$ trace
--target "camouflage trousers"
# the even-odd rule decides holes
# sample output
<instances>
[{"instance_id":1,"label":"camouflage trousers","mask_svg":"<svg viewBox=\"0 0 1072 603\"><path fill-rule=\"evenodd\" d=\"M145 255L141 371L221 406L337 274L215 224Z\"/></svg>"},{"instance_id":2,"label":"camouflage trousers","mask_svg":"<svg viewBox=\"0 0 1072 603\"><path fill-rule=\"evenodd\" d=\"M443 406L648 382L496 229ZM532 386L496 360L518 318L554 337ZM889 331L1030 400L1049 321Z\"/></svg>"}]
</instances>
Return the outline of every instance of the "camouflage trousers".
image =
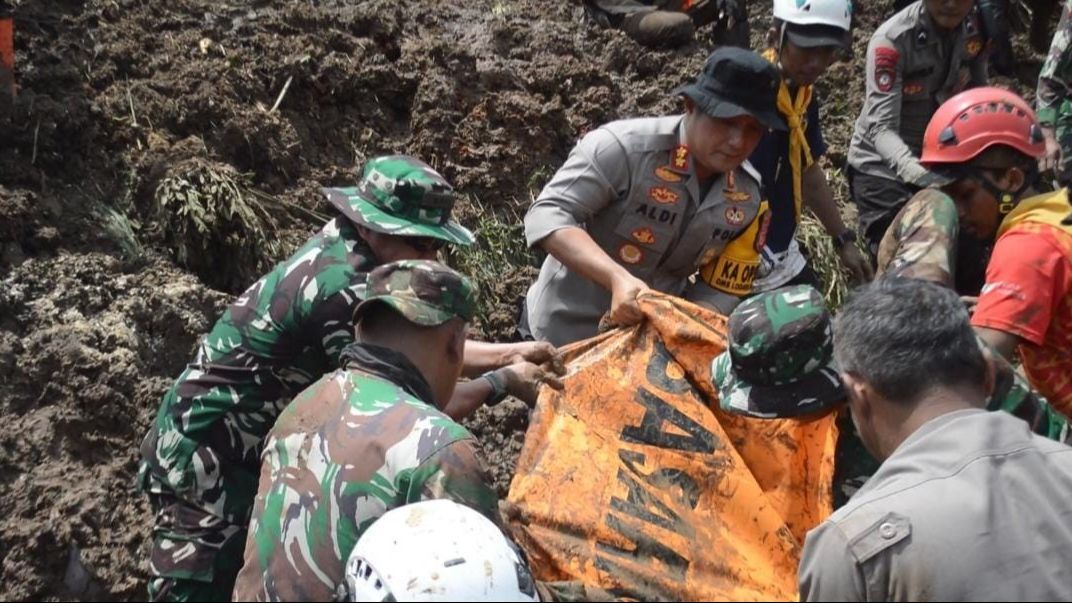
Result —
<instances>
[{"instance_id":1,"label":"camouflage trousers","mask_svg":"<svg viewBox=\"0 0 1072 603\"><path fill-rule=\"evenodd\" d=\"M150 500L155 515L150 562L149 596L151 601L230 601L237 575L242 565L244 548L248 526L236 526L170 494L150 494Z\"/></svg>"}]
</instances>

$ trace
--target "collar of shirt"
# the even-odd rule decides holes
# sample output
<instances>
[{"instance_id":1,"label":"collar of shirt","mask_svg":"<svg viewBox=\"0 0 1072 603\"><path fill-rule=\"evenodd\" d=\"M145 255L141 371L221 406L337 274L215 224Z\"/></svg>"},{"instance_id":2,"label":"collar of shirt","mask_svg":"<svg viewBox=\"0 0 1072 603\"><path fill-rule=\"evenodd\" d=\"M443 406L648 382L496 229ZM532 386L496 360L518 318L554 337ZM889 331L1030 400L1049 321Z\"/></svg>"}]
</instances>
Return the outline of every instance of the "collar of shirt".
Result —
<instances>
[{"instance_id":1,"label":"collar of shirt","mask_svg":"<svg viewBox=\"0 0 1072 603\"><path fill-rule=\"evenodd\" d=\"M392 349L376 345L355 342L347 346L340 355L340 363L343 368L350 370L355 369L370 375L381 378L400 387L416 398L433 406L435 398L430 386L416 366L403 354Z\"/></svg>"}]
</instances>

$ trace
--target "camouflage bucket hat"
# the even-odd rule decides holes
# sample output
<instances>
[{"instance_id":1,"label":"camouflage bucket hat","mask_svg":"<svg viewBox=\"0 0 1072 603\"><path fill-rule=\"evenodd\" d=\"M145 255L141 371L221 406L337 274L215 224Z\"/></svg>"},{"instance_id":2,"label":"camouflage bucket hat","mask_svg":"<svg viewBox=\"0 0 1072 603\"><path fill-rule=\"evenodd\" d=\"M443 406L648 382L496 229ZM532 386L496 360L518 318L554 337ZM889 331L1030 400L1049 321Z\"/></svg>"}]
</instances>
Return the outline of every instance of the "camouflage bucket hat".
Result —
<instances>
[{"instance_id":1,"label":"camouflage bucket hat","mask_svg":"<svg viewBox=\"0 0 1072 603\"><path fill-rule=\"evenodd\" d=\"M323 189L330 202L351 221L382 233L401 236L430 237L461 245L471 245L475 239L470 231L450 218L456 199L453 189L441 175L420 160L407 156L386 156L373 159L366 163L358 187Z\"/></svg>"},{"instance_id":2,"label":"camouflage bucket hat","mask_svg":"<svg viewBox=\"0 0 1072 603\"><path fill-rule=\"evenodd\" d=\"M713 360L712 379L719 393L721 409L726 412L760 418L782 418L823 411L844 401L846 396L833 360L833 343L831 319L820 294L812 287L804 285L784 288L755 296L741 303L728 318L729 344L726 351Z\"/></svg>"},{"instance_id":3,"label":"camouflage bucket hat","mask_svg":"<svg viewBox=\"0 0 1072 603\"><path fill-rule=\"evenodd\" d=\"M377 267L368 274L365 298L354 311L354 323L358 322L371 305L378 303L385 303L401 314L411 322L422 326L437 326L457 317L469 322L476 312L476 292L472 283L468 278L438 262L426 260L402 260Z\"/></svg>"}]
</instances>

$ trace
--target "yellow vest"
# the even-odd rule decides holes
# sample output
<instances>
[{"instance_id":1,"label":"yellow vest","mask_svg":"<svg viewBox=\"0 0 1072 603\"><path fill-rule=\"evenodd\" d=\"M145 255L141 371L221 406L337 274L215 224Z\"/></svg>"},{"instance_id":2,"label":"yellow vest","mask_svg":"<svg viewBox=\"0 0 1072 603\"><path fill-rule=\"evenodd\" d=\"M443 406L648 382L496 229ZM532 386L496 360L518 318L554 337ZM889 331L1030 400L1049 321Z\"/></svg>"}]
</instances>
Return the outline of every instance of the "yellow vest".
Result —
<instances>
[{"instance_id":1,"label":"yellow vest","mask_svg":"<svg viewBox=\"0 0 1072 603\"><path fill-rule=\"evenodd\" d=\"M768 202L763 199L756 217L751 224L734 239L728 243L719 256L700 267L699 277L711 287L738 297L749 294L758 271L763 247L766 237L770 219Z\"/></svg>"},{"instance_id":2,"label":"yellow vest","mask_svg":"<svg viewBox=\"0 0 1072 603\"><path fill-rule=\"evenodd\" d=\"M1034 196L1022 201L1007 215L999 226L998 237L1017 225L1028 222L1042 223L1053 226L1072 236L1072 226L1061 223L1072 213L1072 208L1069 204L1068 189L1063 188L1057 191Z\"/></svg>"}]
</instances>

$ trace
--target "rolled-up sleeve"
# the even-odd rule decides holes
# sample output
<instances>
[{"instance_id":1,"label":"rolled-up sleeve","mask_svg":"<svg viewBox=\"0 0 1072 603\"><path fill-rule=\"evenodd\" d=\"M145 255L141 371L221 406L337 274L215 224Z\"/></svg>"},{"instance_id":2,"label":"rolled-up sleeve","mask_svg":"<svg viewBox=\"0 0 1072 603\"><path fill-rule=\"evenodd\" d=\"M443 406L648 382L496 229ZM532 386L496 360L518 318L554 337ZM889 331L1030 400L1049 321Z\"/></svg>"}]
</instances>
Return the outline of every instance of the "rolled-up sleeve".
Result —
<instances>
[{"instance_id":1,"label":"rolled-up sleeve","mask_svg":"<svg viewBox=\"0 0 1072 603\"><path fill-rule=\"evenodd\" d=\"M629 187L629 165L625 148L617 136L606 128L600 128L589 133L574 147L566 161L544 188L527 213L524 220L527 244L532 247L557 230L580 226L605 207L625 194Z\"/></svg>"}]
</instances>

